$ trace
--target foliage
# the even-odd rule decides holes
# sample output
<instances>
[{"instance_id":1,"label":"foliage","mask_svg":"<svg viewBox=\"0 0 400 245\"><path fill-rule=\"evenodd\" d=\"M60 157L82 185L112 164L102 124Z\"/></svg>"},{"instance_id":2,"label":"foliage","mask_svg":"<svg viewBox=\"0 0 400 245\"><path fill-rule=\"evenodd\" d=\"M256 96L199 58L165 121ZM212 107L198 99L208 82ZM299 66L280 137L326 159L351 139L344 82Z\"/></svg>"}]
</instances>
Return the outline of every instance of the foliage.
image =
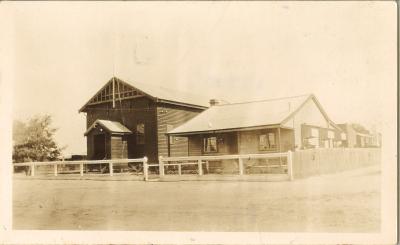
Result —
<instances>
[{"instance_id":1,"label":"foliage","mask_svg":"<svg viewBox=\"0 0 400 245\"><path fill-rule=\"evenodd\" d=\"M360 124L356 123L353 123L352 126L354 130L360 133L367 134L369 134L369 132L365 127Z\"/></svg>"},{"instance_id":2,"label":"foliage","mask_svg":"<svg viewBox=\"0 0 400 245\"><path fill-rule=\"evenodd\" d=\"M50 126L52 121L51 116L47 115L36 115L26 123L19 121L14 121L13 128L13 161L16 162L39 161L50 161L57 160L61 154L62 148L58 147L58 146L54 139L54 135L57 129Z\"/></svg>"}]
</instances>

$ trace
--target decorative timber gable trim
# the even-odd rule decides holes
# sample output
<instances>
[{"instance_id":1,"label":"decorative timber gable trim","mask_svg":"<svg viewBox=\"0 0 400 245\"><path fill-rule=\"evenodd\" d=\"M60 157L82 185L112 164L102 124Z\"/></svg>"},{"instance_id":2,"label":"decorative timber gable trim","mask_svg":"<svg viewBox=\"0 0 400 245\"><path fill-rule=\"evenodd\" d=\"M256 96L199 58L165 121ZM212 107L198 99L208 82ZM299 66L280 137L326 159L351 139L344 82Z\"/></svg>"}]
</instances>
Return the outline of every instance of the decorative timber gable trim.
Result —
<instances>
[{"instance_id":1,"label":"decorative timber gable trim","mask_svg":"<svg viewBox=\"0 0 400 245\"><path fill-rule=\"evenodd\" d=\"M112 77L92 98L79 109L79 112L86 112L87 106L99 104L112 102L114 107L116 101L136 98L143 97L147 97L156 102L158 102L187 107L199 109L206 109L207 107L182 102L167 100L153 96L129 84L116 77Z\"/></svg>"},{"instance_id":2,"label":"decorative timber gable trim","mask_svg":"<svg viewBox=\"0 0 400 245\"><path fill-rule=\"evenodd\" d=\"M123 100L141 97L145 96L144 93L128 84L117 78L113 77L78 111L80 112L84 112L87 106L110 102L114 105L116 100Z\"/></svg>"}]
</instances>

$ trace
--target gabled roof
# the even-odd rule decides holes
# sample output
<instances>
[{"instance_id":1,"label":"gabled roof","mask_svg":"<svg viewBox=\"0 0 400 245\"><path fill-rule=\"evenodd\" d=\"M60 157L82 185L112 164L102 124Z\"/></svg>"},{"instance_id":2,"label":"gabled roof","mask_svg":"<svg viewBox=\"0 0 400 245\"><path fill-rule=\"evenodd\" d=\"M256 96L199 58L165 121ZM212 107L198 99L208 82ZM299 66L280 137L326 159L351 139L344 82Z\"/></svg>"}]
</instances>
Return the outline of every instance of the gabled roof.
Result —
<instances>
[{"instance_id":1,"label":"gabled roof","mask_svg":"<svg viewBox=\"0 0 400 245\"><path fill-rule=\"evenodd\" d=\"M286 122L291 118L311 99L315 101L321 112L328 121L335 127L337 127L327 116L314 95L310 94L298 96L266 100L249 102L220 105L213 106L198 115L184 124L168 132L168 134L175 135L180 135L203 132L210 132L234 129L241 129L255 127L274 126L279 126Z\"/></svg>"},{"instance_id":2,"label":"gabled roof","mask_svg":"<svg viewBox=\"0 0 400 245\"><path fill-rule=\"evenodd\" d=\"M124 91L120 92L123 93L134 92L134 96L127 97L123 97L120 99L125 99L144 95L158 102L160 102L201 109L205 109L208 108L208 99L204 97L194 94L187 92L181 91L177 89L173 89L162 86L153 85L153 84L128 81L125 81L117 77L113 77L78 111L80 112L84 111L86 107L92 103L100 103L95 101L97 96L98 98L103 91L107 90L108 99L107 102L112 101L111 95L112 93L113 83L119 84L123 87ZM117 88L115 84L115 91ZM116 100L120 100L117 97Z\"/></svg>"},{"instance_id":3,"label":"gabled roof","mask_svg":"<svg viewBox=\"0 0 400 245\"><path fill-rule=\"evenodd\" d=\"M138 89L149 96L157 99L162 102L169 103L173 103L173 102L188 106L199 106L205 109L209 107L209 99L200 95L184 91L177 89L173 89L163 86L158 86L153 84L147 83L133 82L129 81L127 83L134 87Z\"/></svg>"},{"instance_id":4,"label":"gabled roof","mask_svg":"<svg viewBox=\"0 0 400 245\"><path fill-rule=\"evenodd\" d=\"M92 130L98 126L99 126L104 129L111 134L130 134L133 132L120 123L115 121L103 120L98 119L90 126L84 134L85 136Z\"/></svg>"}]
</instances>

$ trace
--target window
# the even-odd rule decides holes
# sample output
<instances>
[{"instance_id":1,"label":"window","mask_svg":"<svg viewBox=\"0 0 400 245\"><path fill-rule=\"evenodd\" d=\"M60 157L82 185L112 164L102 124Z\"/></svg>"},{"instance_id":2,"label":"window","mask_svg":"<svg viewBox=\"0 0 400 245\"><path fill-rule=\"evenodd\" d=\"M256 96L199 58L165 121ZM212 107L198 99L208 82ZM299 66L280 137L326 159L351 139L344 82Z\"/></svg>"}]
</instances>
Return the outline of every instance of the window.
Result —
<instances>
[{"instance_id":1,"label":"window","mask_svg":"<svg viewBox=\"0 0 400 245\"><path fill-rule=\"evenodd\" d=\"M261 134L259 137L259 149L262 150L267 150L268 148L268 144L267 135L265 134Z\"/></svg>"},{"instance_id":2,"label":"window","mask_svg":"<svg viewBox=\"0 0 400 245\"><path fill-rule=\"evenodd\" d=\"M143 123L139 123L138 125L137 123L136 130L136 144L145 144L145 124Z\"/></svg>"},{"instance_id":3,"label":"window","mask_svg":"<svg viewBox=\"0 0 400 245\"><path fill-rule=\"evenodd\" d=\"M276 140L275 133L270 132L270 133L265 134L261 134L259 137L259 149L262 150L267 150L276 148Z\"/></svg>"},{"instance_id":4,"label":"window","mask_svg":"<svg viewBox=\"0 0 400 245\"><path fill-rule=\"evenodd\" d=\"M327 135L329 139L331 139L335 138L335 132L333 131L328 131L328 135Z\"/></svg>"},{"instance_id":5,"label":"window","mask_svg":"<svg viewBox=\"0 0 400 245\"><path fill-rule=\"evenodd\" d=\"M268 133L268 140L270 148L276 148L275 135L275 133Z\"/></svg>"},{"instance_id":6,"label":"window","mask_svg":"<svg viewBox=\"0 0 400 245\"><path fill-rule=\"evenodd\" d=\"M217 152L217 138L215 137L205 137L203 143L203 150L206 154L207 153Z\"/></svg>"}]
</instances>

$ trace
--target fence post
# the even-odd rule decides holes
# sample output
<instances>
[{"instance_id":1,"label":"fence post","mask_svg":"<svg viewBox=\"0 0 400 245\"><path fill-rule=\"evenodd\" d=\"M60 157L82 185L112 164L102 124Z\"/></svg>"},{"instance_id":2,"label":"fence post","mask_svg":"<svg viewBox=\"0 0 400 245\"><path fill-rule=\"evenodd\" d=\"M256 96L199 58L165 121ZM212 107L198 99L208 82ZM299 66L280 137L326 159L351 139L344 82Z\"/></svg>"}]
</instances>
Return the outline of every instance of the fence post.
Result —
<instances>
[{"instance_id":1,"label":"fence post","mask_svg":"<svg viewBox=\"0 0 400 245\"><path fill-rule=\"evenodd\" d=\"M202 166L202 161L200 158L198 161L198 166L199 172L198 170L199 175L203 175Z\"/></svg>"},{"instance_id":2,"label":"fence post","mask_svg":"<svg viewBox=\"0 0 400 245\"><path fill-rule=\"evenodd\" d=\"M243 175L243 159L239 157L238 159L239 165L239 174L242 175Z\"/></svg>"},{"instance_id":3,"label":"fence post","mask_svg":"<svg viewBox=\"0 0 400 245\"><path fill-rule=\"evenodd\" d=\"M147 157L144 157L143 160L143 164L144 180L147 181L148 179L148 170Z\"/></svg>"},{"instance_id":4,"label":"fence post","mask_svg":"<svg viewBox=\"0 0 400 245\"><path fill-rule=\"evenodd\" d=\"M289 179L291 182L293 179L293 162L292 162L293 160L292 151L289 150L287 153L287 164Z\"/></svg>"},{"instance_id":5,"label":"fence post","mask_svg":"<svg viewBox=\"0 0 400 245\"><path fill-rule=\"evenodd\" d=\"M35 166L34 162L32 162L31 167L31 176L35 176Z\"/></svg>"},{"instance_id":6,"label":"fence post","mask_svg":"<svg viewBox=\"0 0 400 245\"><path fill-rule=\"evenodd\" d=\"M80 163L80 176L83 176L83 163Z\"/></svg>"},{"instance_id":7,"label":"fence post","mask_svg":"<svg viewBox=\"0 0 400 245\"><path fill-rule=\"evenodd\" d=\"M181 175L182 174L181 165L180 163L178 166L178 174Z\"/></svg>"},{"instance_id":8,"label":"fence post","mask_svg":"<svg viewBox=\"0 0 400 245\"><path fill-rule=\"evenodd\" d=\"M57 163L55 163L54 166L54 176L57 176L58 174Z\"/></svg>"},{"instance_id":9,"label":"fence post","mask_svg":"<svg viewBox=\"0 0 400 245\"><path fill-rule=\"evenodd\" d=\"M113 176L113 164L111 161L109 164L109 170L110 176Z\"/></svg>"},{"instance_id":10,"label":"fence post","mask_svg":"<svg viewBox=\"0 0 400 245\"><path fill-rule=\"evenodd\" d=\"M164 169L165 171L164 167L164 163L162 159L164 158L161 156L159 158L159 173L160 177L163 177L165 174Z\"/></svg>"}]
</instances>

